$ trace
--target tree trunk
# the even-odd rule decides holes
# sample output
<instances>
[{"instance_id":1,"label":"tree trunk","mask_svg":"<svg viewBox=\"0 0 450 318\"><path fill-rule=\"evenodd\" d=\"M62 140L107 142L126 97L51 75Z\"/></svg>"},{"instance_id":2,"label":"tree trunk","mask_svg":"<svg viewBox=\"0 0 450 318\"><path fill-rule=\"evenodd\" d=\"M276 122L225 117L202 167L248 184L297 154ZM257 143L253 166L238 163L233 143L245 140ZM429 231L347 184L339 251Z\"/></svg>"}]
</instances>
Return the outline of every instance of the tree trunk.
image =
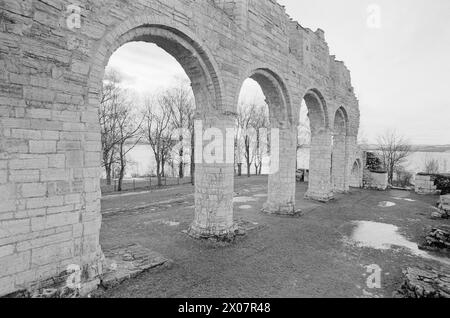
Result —
<instances>
[{"instance_id":1,"label":"tree trunk","mask_svg":"<svg viewBox=\"0 0 450 318\"><path fill-rule=\"evenodd\" d=\"M182 145L179 154L180 159L179 168L179 178L182 179L184 178L184 160L183 162L184 156L183 139L181 136L180 141L180 145Z\"/></svg>"},{"instance_id":2,"label":"tree trunk","mask_svg":"<svg viewBox=\"0 0 450 318\"><path fill-rule=\"evenodd\" d=\"M118 184L118 192L122 192L122 187L124 176L125 168L123 165L120 170Z\"/></svg>"},{"instance_id":3,"label":"tree trunk","mask_svg":"<svg viewBox=\"0 0 450 318\"><path fill-rule=\"evenodd\" d=\"M112 173L111 169L112 170L110 165L106 165L105 167L106 177L106 182L107 186L111 186L112 184Z\"/></svg>"},{"instance_id":4,"label":"tree trunk","mask_svg":"<svg viewBox=\"0 0 450 318\"><path fill-rule=\"evenodd\" d=\"M162 186L162 182L161 167L161 162L160 160L156 160L157 166L157 171L158 187L161 187Z\"/></svg>"},{"instance_id":5,"label":"tree trunk","mask_svg":"<svg viewBox=\"0 0 450 318\"><path fill-rule=\"evenodd\" d=\"M118 185L118 192L120 192L122 191L122 187L124 176L125 171L126 167L126 160L124 152L123 144L121 144L120 147L119 151L120 151L119 155L120 157L120 167Z\"/></svg>"},{"instance_id":6,"label":"tree trunk","mask_svg":"<svg viewBox=\"0 0 450 318\"><path fill-rule=\"evenodd\" d=\"M242 163L238 163L238 176L241 177L242 175Z\"/></svg>"}]
</instances>

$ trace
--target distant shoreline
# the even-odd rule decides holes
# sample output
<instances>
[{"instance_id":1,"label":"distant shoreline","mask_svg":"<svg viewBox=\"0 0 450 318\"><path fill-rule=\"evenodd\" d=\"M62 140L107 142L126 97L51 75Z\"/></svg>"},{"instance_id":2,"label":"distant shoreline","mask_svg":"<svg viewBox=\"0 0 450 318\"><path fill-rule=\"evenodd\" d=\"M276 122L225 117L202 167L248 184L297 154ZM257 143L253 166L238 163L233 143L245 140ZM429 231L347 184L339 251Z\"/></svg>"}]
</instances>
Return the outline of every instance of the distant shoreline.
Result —
<instances>
[{"instance_id":1,"label":"distant shoreline","mask_svg":"<svg viewBox=\"0 0 450 318\"><path fill-rule=\"evenodd\" d=\"M450 153L450 145L437 146L419 145L413 145L411 151L412 152L417 152L436 153ZM364 148L365 151L376 151L381 150L375 145L370 145Z\"/></svg>"}]
</instances>

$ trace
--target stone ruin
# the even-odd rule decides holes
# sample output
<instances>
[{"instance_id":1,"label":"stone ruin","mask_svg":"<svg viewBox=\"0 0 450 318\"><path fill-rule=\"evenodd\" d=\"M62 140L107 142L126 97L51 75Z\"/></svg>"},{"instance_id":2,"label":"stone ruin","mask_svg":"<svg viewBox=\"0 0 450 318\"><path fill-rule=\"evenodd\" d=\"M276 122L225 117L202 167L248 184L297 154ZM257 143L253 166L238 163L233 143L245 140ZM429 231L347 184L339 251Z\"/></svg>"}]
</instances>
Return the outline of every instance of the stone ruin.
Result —
<instances>
[{"instance_id":1,"label":"stone ruin","mask_svg":"<svg viewBox=\"0 0 450 318\"><path fill-rule=\"evenodd\" d=\"M424 250L428 250L430 251L446 253L450 256L450 226L446 225L442 225L432 228L431 230L425 238L423 243L418 247Z\"/></svg>"},{"instance_id":2,"label":"stone ruin","mask_svg":"<svg viewBox=\"0 0 450 318\"><path fill-rule=\"evenodd\" d=\"M432 211L431 212L431 217L434 219L449 219L450 217L450 195L443 195L445 196L440 196L440 199L437 204L437 207L433 207Z\"/></svg>"},{"instance_id":3,"label":"stone ruin","mask_svg":"<svg viewBox=\"0 0 450 318\"><path fill-rule=\"evenodd\" d=\"M100 159L101 149L98 110L105 68L111 55L124 44L135 41L154 43L176 58L190 78L195 98L198 119L203 121L205 129L214 127L224 133L235 125L239 93L246 78L256 79L264 91L270 111L271 127L279 129L280 152L272 159L279 163L279 169L269 176L268 200L264 210L276 214L295 214L295 177L297 132L301 103L305 101L309 109L312 133L310 176L307 198L324 201L332 199L335 192L347 192L356 151L360 112L351 82L350 72L343 63L330 54L323 30L313 31L302 26L287 15L284 7L272 0L216 0L204 1L168 0L163 1L79 0L75 6L69 0L33 1L2 0L0 7L0 296L30 288L33 284L59 275L75 264L82 268L84 286L97 281L103 272L103 256L99 236L101 225L100 198ZM233 210L233 163L203 163L196 167L195 214L190 232L199 237L225 237L235 232ZM224 154L233 155L234 149L224 147Z\"/></svg>"}]
</instances>

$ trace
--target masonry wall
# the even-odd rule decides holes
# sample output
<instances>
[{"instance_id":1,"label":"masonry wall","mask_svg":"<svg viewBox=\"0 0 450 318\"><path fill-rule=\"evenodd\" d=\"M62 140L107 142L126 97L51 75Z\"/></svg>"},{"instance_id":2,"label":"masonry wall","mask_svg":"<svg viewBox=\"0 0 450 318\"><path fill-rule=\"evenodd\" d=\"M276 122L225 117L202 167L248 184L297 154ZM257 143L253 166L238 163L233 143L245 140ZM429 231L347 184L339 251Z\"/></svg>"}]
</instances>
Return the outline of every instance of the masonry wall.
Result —
<instances>
[{"instance_id":1,"label":"masonry wall","mask_svg":"<svg viewBox=\"0 0 450 318\"><path fill-rule=\"evenodd\" d=\"M81 10L80 27L70 28L67 22L73 12L69 10L70 1L58 0L2 0L0 4L0 278L0 295L27 288L32 284L61 273L71 264L79 264L84 270L83 280L95 280L102 271L102 253L99 241L101 223L100 204L100 132L97 115L97 109L102 75L109 50L121 34L140 25L163 25L192 40L208 62L208 68L216 70L212 77L221 94L210 109L205 106L201 111L206 115L220 115L233 116L236 112L237 100L243 81L258 69L269 69L283 85L284 104L272 106L281 108L281 114L274 125L289 130L297 125L302 98L309 89L314 88L321 92L327 104L327 117L332 118L339 107L345 108L349 118L348 136L356 136L359 128L359 107L350 82L350 73L343 63L330 56L323 32L306 29L286 15L284 8L272 0L227 1L157 0L132 1L105 0L97 1L78 0ZM208 198L222 197L225 202L205 202L223 212L218 214L224 223L229 223L232 206L229 196L215 196L209 192ZM219 192L232 193L230 187L231 169L224 174L220 167L204 171L210 175L225 175L227 179L215 185ZM333 129L329 126L316 150L318 157L330 151L328 141ZM295 171L283 171L281 178L290 182L286 186L290 194L295 187ZM313 191L331 192L330 180L323 184L317 179L318 188ZM282 167L296 170L291 157ZM323 162L316 168L326 168L329 163ZM286 151L293 156L295 151Z\"/></svg>"},{"instance_id":2,"label":"masonry wall","mask_svg":"<svg viewBox=\"0 0 450 318\"><path fill-rule=\"evenodd\" d=\"M435 176L431 175L417 174L415 177L415 192L419 194L438 194L439 192L436 185L435 184Z\"/></svg>"},{"instance_id":3,"label":"masonry wall","mask_svg":"<svg viewBox=\"0 0 450 318\"><path fill-rule=\"evenodd\" d=\"M386 172L375 172L364 169L363 184L364 188L377 190L384 191L388 188L388 173Z\"/></svg>"}]
</instances>

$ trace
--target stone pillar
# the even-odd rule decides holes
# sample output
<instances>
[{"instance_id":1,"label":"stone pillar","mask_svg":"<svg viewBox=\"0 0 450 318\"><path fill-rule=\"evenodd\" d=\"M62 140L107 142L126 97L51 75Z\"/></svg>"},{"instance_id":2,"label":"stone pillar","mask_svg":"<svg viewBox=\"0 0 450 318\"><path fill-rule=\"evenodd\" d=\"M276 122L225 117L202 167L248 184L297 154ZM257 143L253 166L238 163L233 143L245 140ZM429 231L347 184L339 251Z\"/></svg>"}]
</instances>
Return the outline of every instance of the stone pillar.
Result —
<instances>
[{"instance_id":1,"label":"stone pillar","mask_svg":"<svg viewBox=\"0 0 450 318\"><path fill-rule=\"evenodd\" d=\"M271 172L269 176L268 193L268 200L263 208L263 212L271 214L288 215L295 215L299 213L295 208L295 190L296 182L295 178L296 164L297 128L289 127L288 128L272 129L271 157ZM279 147L276 146L275 139L279 139L278 143ZM279 137L276 138L277 131Z\"/></svg>"},{"instance_id":2,"label":"stone pillar","mask_svg":"<svg viewBox=\"0 0 450 318\"><path fill-rule=\"evenodd\" d=\"M309 186L307 194L305 196L306 198L323 202L326 202L334 198L331 182L331 152L332 148L331 141L331 135L329 130L323 130L312 135L311 144L310 165Z\"/></svg>"},{"instance_id":3,"label":"stone pillar","mask_svg":"<svg viewBox=\"0 0 450 318\"><path fill-rule=\"evenodd\" d=\"M334 136L333 150L332 155L332 172L333 190L336 192L348 192L348 178L345 176L348 170L347 150L347 143L346 136L342 134L339 134Z\"/></svg>"},{"instance_id":4,"label":"stone pillar","mask_svg":"<svg viewBox=\"0 0 450 318\"><path fill-rule=\"evenodd\" d=\"M234 133L235 121L234 117L230 116L218 115L220 116L208 116L197 122L196 126L196 141L195 202L195 217L189 231L190 235L196 238L209 239L226 240L234 236L237 229L234 222L233 215L234 173ZM198 132L203 130L203 137Z\"/></svg>"},{"instance_id":5,"label":"stone pillar","mask_svg":"<svg viewBox=\"0 0 450 318\"><path fill-rule=\"evenodd\" d=\"M355 163L357 156L358 149L358 145L357 136L347 136L346 139L346 165L345 178L344 182L345 192L346 192L350 191L351 179L351 175L354 163ZM360 167L361 171L360 172L360 177L358 181L358 183L361 187L362 183L362 167Z\"/></svg>"}]
</instances>

